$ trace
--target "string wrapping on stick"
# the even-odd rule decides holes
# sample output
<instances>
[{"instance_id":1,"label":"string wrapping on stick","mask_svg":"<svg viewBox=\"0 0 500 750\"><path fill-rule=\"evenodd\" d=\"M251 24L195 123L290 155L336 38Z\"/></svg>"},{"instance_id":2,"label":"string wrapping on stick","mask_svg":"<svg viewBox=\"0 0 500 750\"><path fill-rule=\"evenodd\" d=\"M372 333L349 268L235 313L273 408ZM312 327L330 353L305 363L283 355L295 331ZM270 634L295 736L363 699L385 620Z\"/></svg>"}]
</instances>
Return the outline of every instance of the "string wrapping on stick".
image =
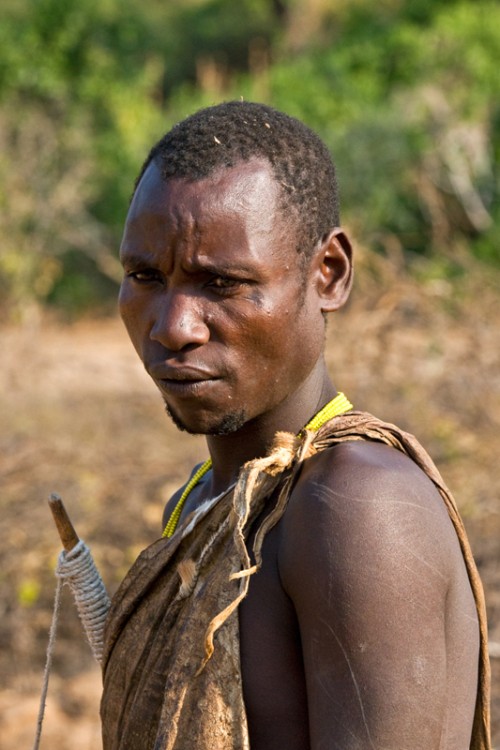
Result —
<instances>
[{"instance_id":1,"label":"string wrapping on stick","mask_svg":"<svg viewBox=\"0 0 500 750\"><path fill-rule=\"evenodd\" d=\"M52 493L49 499L49 505L64 548L59 557L56 574L60 581L68 584L72 592L83 627L96 660L101 663L102 658L104 625L110 602L103 582L93 560L89 549L86 545L78 536L67 513L61 498L57 493Z\"/></svg>"},{"instance_id":2,"label":"string wrapping on stick","mask_svg":"<svg viewBox=\"0 0 500 750\"><path fill-rule=\"evenodd\" d=\"M63 550L60 554L56 571L56 576L69 586L72 592L81 621L94 656L100 664L102 660L104 625L111 601L108 596L103 582L93 560L90 550L83 540L79 540L75 547L69 551Z\"/></svg>"},{"instance_id":3,"label":"string wrapping on stick","mask_svg":"<svg viewBox=\"0 0 500 750\"><path fill-rule=\"evenodd\" d=\"M49 505L64 548L59 557L55 573L58 580L48 643L36 732L33 750L39 750L53 653L56 637L62 588L65 583L70 586L83 627L95 658L100 664L102 660L104 626L110 602L106 589L93 560L90 550L84 542L79 539L69 518L59 495L52 493L49 499Z\"/></svg>"}]
</instances>

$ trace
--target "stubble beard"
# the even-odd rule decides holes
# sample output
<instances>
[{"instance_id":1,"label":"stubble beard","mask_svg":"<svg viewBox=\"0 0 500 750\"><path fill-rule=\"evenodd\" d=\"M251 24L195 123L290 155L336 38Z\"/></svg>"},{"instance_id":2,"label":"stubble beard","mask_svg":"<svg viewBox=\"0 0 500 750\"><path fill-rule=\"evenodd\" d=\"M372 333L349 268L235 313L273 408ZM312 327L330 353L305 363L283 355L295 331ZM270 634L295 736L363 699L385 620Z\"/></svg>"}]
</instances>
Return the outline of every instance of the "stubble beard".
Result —
<instances>
[{"instance_id":1,"label":"stubble beard","mask_svg":"<svg viewBox=\"0 0 500 750\"><path fill-rule=\"evenodd\" d=\"M224 414L219 421L214 423L211 427L205 430L197 430L189 428L170 405L165 401L164 403L166 412L176 427L181 431L193 435L201 434L219 436L229 435L238 431L247 422L245 411L242 409Z\"/></svg>"}]
</instances>

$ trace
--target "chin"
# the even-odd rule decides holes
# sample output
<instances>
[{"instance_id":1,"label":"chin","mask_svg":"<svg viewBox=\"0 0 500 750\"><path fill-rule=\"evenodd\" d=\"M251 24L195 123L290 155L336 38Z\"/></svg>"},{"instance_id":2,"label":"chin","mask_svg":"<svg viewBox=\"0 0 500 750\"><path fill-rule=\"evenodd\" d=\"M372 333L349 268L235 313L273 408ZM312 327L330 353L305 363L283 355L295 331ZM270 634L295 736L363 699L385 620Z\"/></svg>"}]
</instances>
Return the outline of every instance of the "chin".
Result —
<instances>
[{"instance_id":1,"label":"chin","mask_svg":"<svg viewBox=\"0 0 500 750\"><path fill-rule=\"evenodd\" d=\"M196 419L187 421L180 416L166 401L165 408L167 413L177 428L181 431L194 435L207 435L220 436L233 434L243 427L247 420L244 409L229 412L221 416L219 415L213 417L209 420L203 420L203 423L196 424Z\"/></svg>"}]
</instances>

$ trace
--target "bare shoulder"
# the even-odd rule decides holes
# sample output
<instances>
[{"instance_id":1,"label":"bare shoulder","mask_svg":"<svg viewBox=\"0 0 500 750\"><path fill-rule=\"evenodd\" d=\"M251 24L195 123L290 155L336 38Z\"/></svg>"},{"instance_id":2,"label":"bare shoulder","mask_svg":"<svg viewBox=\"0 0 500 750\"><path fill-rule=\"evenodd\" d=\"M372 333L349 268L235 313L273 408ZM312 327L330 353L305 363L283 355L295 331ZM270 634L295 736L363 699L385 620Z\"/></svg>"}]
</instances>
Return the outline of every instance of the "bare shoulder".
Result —
<instances>
[{"instance_id":1,"label":"bare shoulder","mask_svg":"<svg viewBox=\"0 0 500 750\"><path fill-rule=\"evenodd\" d=\"M368 554L374 556L379 564L390 566L405 559L409 565L419 554L424 556L426 565L435 565L437 578L447 577L453 570L456 559L461 557L455 533L444 504L436 487L420 468L406 455L386 445L367 441L354 441L341 444L314 456L306 462L291 498L285 519L283 539L283 564L294 567L295 562L303 564L298 551L303 548L305 553L310 544L328 557L330 563L339 566L348 563L351 576L359 568L364 569ZM334 556L327 554L328 550L335 548Z\"/></svg>"},{"instance_id":2,"label":"bare shoulder","mask_svg":"<svg viewBox=\"0 0 500 750\"><path fill-rule=\"evenodd\" d=\"M468 747L476 690L478 642L477 615L457 537L437 488L408 457L385 445L366 442L353 442L337 446L307 460L282 521L278 562L281 583L294 606L300 631L310 710L311 747L352 748L378 747L420 750L442 747L448 750ZM454 727L446 741L442 740L445 726ZM332 704L342 708L332 713Z\"/></svg>"}]
</instances>

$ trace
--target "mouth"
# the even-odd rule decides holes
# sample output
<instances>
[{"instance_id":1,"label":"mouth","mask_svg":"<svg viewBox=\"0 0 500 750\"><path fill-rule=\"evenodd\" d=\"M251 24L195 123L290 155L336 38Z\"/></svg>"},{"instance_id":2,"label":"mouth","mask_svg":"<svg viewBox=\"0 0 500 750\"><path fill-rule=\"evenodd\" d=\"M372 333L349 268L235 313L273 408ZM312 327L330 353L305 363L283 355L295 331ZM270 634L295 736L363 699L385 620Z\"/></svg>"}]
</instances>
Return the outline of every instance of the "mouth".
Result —
<instances>
[{"instance_id":1,"label":"mouth","mask_svg":"<svg viewBox=\"0 0 500 750\"><path fill-rule=\"evenodd\" d=\"M157 384L161 391L168 395L185 396L199 396L201 395L221 380L219 376L206 371L193 368L181 367L164 366L152 367L148 372Z\"/></svg>"},{"instance_id":2,"label":"mouth","mask_svg":"<svg viewBox=\"0 0 500 750\"><path fill-rule=\"evenodd\" d=\"M191 379L173 379L164 378L155 380L159 388L165 395L181 397L200 397L208 393L220 380L219 378Z\"/></svg>"}]
</instances>

